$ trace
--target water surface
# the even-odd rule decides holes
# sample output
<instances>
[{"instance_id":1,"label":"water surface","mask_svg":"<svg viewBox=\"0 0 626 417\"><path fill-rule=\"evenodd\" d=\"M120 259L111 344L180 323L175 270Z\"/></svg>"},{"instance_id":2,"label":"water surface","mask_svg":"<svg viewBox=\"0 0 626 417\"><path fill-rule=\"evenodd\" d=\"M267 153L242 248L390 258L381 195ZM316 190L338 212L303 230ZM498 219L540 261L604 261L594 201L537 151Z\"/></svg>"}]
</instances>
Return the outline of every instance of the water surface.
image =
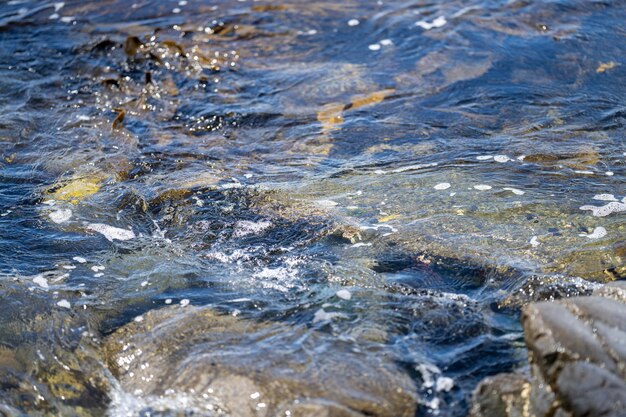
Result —
<instances>
[{"instance_id":1,"label":"water surface","mask_svg":"<svg viewBox=\"0 0 626 417\"><path fill-rule=\"evenodd\" d=\"M147 1L53 2L14 0L0 5L0 291L4 306L0 315L0 410L7 415L147 415L151 410L128 406L150 402L119 385L97 350L103 338L150 310L175 305L207 306L245 320L286 324L274 341L297 359L307 351L291 335L312 334L328 355L341 355L336 342L347 343L366 360L383 357L411 378L418 415L464 416L468 411L471 392L483 376L524 368L525 356L518 316L520 306L529 301L585 293L597 283L626 277L625 106L623 45L626 10L620 2L587 1L299 1ZM153 411L175 416L184 406L170 398ZM268 342L258 340L260 355Z\"/></svg>"}]
</instances>

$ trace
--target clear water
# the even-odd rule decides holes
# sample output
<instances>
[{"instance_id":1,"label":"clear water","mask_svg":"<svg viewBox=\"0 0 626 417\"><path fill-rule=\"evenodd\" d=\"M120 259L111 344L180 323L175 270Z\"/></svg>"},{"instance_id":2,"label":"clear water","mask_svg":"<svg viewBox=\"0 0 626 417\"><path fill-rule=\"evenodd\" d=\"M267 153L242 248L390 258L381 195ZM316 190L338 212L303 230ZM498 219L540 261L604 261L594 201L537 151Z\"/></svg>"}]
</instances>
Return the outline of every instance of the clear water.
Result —
<instances>
[{"instance_id":1,"label":"clear water","mask_svg":"<svg viewBox=\"0 0 626 417\"><path fill-rule=\"evenodd\" d=\"M0 4L0 296L0 407L8 415L100 415L110 413L111 397L93 380L115 382L96 350L81 351L87 333L94 344L146 311L184 300L251 320L285 322L328 340L348 338L366 355L385 355L415 380L418 415L465 416L472 390L484 376L522 368L526 357L517 313L525 301L586 292L598 282L626 277L625 106L623 45L626 10L620 2L587 1L295 1L290 2L224 1L52 2L17 0ZM438 391L427 382L433 377L453 379L452 389Z\"/></svg>"}]
</instances>

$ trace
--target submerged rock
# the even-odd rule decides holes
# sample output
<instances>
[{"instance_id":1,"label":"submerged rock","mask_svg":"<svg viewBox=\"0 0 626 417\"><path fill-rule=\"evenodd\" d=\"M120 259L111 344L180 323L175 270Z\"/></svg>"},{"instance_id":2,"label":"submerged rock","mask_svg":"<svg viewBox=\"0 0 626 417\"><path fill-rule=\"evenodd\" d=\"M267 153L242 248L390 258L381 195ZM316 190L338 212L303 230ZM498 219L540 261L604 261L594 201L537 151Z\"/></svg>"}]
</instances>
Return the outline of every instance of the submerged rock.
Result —
<instances>
[{"instance_id":1,"label":"submerged rock","mask_svg":"<svg viewBox=\"0 0 626 417\"><path fill-rule=\"evenodd\" d=\"M128 409L130 403L135 404L135 412L142 410L167 413L193 410L198 415L274 416L279 415L306 416L413 416L416 409L416 388L410 377L395 366L389 357L362 353L353 341L327 339L303 326L290 326L284 323L260 322L220 314L208 308L175 307L152 311L109 336L105 344L105 355L110 368L120 381L123 394L113 395L112 412Z\"/></svg>"},{"instance_id":2,"label":"submerged rock","mask_svg":"<svg viewBox=\"0 0 626 417\"><path fill-rule=\"evenodd\" d=\"M512 416L530 415L539 417L556 416L622 416L626 406L626 304L626 283L616 282L595 291L593 296L572 298L552 303L546 302L531 304L524 309L522 318L531 369L531 377L512 375L502 375L483 381L474 394L473 416Z\"/></svg>"}]
</instances>

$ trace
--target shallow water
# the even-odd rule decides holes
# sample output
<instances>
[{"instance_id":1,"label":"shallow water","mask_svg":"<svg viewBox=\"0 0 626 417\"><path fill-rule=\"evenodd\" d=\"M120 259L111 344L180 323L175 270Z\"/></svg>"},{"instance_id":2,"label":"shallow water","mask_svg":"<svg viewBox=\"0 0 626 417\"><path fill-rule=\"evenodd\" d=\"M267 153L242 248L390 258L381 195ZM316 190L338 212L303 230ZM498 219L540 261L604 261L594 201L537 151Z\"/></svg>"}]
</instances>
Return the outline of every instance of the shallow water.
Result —
<instances>
[{"instance_id":1,"label":"shallow water","mask_svg":"<svg viewBox=\"0 0 626 417\"><path fill-rule=\"evenodd\" d=\"M204 306L254 322L285 324L274 338L248 341L260 351L283 345L295 361L308 353L291 334L309 334L327 348L323 355L342 355L334 343L346 342L367 361L382 356L413 380L417 415L465 416L472 390L482 377L524 367L525 354L517 312L527 301L585 293L600 282L626 278L626 166L623 41L626 10L620 2L582 1L413 2L409 1L228 1L50 2L15 0L0 5L0 292L5 306L0 314L0 410L7 415L92 415L151 412L128 404L149 404L118 383L99 352L101 340L148 311L170 305ZM172 401L154 412L176 415L185 403Z\"/></svg>"}]
</instances>

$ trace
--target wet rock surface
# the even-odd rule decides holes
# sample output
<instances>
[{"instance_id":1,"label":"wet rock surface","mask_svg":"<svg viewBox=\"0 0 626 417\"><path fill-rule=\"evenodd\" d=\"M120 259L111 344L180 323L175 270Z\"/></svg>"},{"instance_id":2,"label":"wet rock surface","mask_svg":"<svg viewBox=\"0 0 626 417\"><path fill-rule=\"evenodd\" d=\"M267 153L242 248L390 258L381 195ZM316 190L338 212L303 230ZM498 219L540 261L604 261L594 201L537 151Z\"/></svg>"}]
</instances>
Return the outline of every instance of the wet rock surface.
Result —
<instances>
[{"instance_id":1,"label":"wet rock surface","mask_svg":"<svg viewBox=\"0 0 626 417\"><path fill-rule=\"evenodd\" d=\"M471 416L535 416L539 417L552 416L623 416L626 405L626 282L613 282L597 290L590 297L576 297L555 302L532 303L523 309L522 321L524 326L526 343L529 349L530 377L519 374L505 374L484 380L475 391Z\"/></svg>"},{"instance_id":2,"label":"wet rock surface","mask_svg":"<svg viewBox=\"0 0 626 417\"><path fill-rule=\"evenodd\" d=\"M221 314L212 309L176 306L151 311L108 337L105 346L107 362L120 381L123 390L133 395L132 399L113 396L112 412L121 412L133 406L136 411L174 415L178 412L193 410L198 415L273 416L278 415L307 416L414 416L416 403L416 388L411 379L383 354L378 356L362 356L359 351L368 348L348 339L329 342L305 327L272 322L257 321Z\"/></svg>"}]
</instances>

